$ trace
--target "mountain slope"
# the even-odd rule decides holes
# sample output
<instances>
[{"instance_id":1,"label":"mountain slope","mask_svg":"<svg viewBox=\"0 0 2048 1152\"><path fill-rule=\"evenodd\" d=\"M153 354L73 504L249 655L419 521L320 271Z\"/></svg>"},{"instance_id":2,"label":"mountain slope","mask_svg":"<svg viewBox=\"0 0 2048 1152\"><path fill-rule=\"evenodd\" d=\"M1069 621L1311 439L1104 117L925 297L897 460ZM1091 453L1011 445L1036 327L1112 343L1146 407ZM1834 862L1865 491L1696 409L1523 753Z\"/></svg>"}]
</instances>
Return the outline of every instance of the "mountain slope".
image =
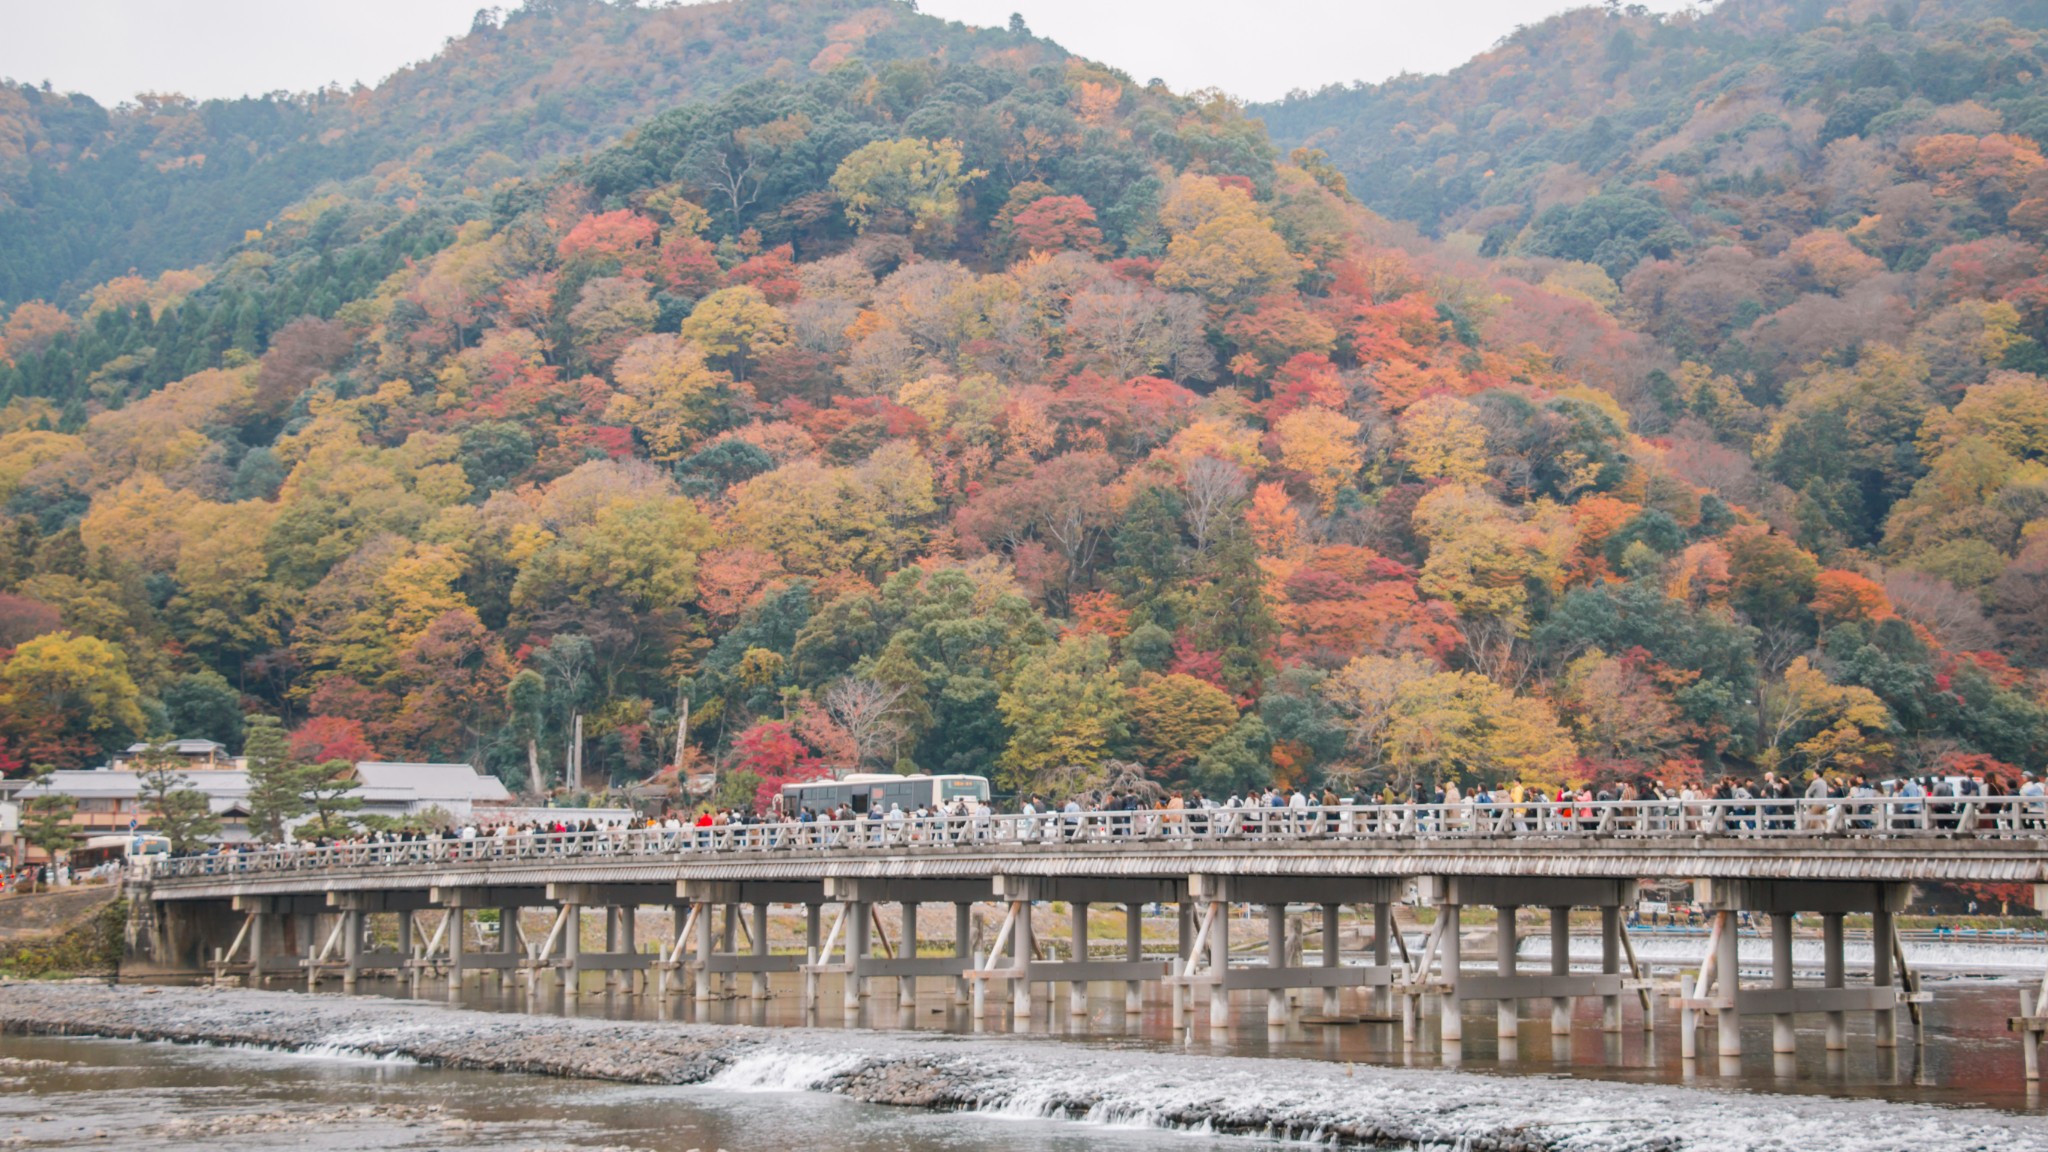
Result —
<instances>
[{"instance_id":1,"label":"mountain slope","mask_svg":"<svg viewBox=\"0 0 2048 1152\"><path fill-rule=\"evenodd\" d=\"M600 146L658 110L764 78L800 78L859 58L879 65L893 60L1010 58L1025 63L1057 61L1064 53L1039 40L916 16L913 9L887 0L730 0L656 8L588 0L534 0L495 20L487 13L435 58L401 70L374 88L208 101L153 96L109 110L85 97L0 86L0 253L0 303L66 295L132 269L146 276L210 260L324 184L402 195L484 188Z\"/></svg>"},{"instance_id":2,"label":"mountain slope","mask_svg":"<svg viewBox=\"0 0 2048 1152\"><path fill-rule=\"evenodd\" d=\"M149 731L278 746L312 762L384 755L475 760L534 793L558 788L579 732L586 780L622 783L712 767L729 804L764 798L779 782L859 767L988 772L1016 790L1313 788L1699 783L1712 775L2041 771L2048 742L2048 383L2041 377L2043 157L1982 100L1919 104L1890 80L1871 98L1899 105L1820 147L1828 110L1786 105L1769 84L1655 142L1721 167L1682 174L1631 150L1575 185L1548 159L1520 174L1528 199L1471 208L1440 241L1361 206L1327 156L1305 148L1283 160L1258 123L1224 98L1175 94L1088 61L1012 51L804 69L659 111L609 145L486 189L419 171L320 189L200 272L114 278L76 299L15 306L0 334L0 769L84 762ZM1646 16L1566 18L1580 47L1541 64L1569 78ZM1717 114L1753 131L1707 136Z\"/></svg>"}]
</instances>

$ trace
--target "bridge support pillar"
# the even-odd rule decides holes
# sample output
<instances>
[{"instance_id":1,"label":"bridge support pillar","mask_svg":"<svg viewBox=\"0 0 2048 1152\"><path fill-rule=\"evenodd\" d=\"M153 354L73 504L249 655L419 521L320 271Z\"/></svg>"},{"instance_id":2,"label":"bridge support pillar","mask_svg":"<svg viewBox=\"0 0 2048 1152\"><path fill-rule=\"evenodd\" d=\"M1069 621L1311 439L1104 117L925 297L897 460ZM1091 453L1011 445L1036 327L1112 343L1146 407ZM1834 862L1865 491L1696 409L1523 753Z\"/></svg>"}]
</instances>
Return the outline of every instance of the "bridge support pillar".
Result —
<instances>
[{"instance_id":1,"label":"bridge support pillar","mask_svg":"<svg viewBox=\"0 0 2048 1152\"><path fill-rule=\"evenodd\" d=\"M1506 982L1518 975L1518 907L1510 904L1496 908L1497 921L1496 976ZM1503 1040L1517 1040L1519 1035L1519 1000L1512 997L1503 997L1497 1001L1497 1037Z\"/></svg>"},{"instance_id":2,"label":"bridge support pillar","mask_svg":"<svg viewBox=\"0 0 2048 1152\"><path fill-rule=\"evenodd\" d=\"M721 903L722 920L719 943L719 951L726 955L735 955L737 951L740 904L736 901L728 900ZM736 974L728 968L720 976L721 991L730 998L735 992Z\"/></svg>"},{"instance_id":3,"label":"bridge support pillar","mask_svg":"<svg viewBox=\"0 0 2048 1152\"><path fill-rule=\"evenodd\" d=\"M573 1002L581 996L583 904L572 902L563 905L561 914L562 920L562 963L557 974L565 1001Z\"/></svg>"},{"instance_id":4,"label":"bridge support pillar","mask_svg":"<svg viewBox=\"0 0 2048 1152\"><path fill-rule=\"evenodd\" d=\"M1621 908L1617 905L1603 905L1599 908L1601 919L1601 973L1604 977L1619 978L1621 974ZM1605 1033L1620 1033L1623 1029L1622 999L1618 991L1609 991L1602 996L1602 1028ZM1646 1022L1650 1015L1646 1010Z\"/></svg>"},{"instance_id":5,"label":"bridge support pillar","mask_svg":"<svg viewBox=\"0 0 2048 1152\"><path fill-rule=\"evenodd\" d=\"M954 1005L967 1005L970 1000L969 978L964 973L974 965L972 951L974 928L973 905L963 902L955 902L954 906L954 957L961 962L962 973L954 980Z\"/></svg>"},{"instance_id":6,"label":"bridge support pillar","mask_svg":"<svg viewBox=\"0 0 2048 1152\"><path fill-rule=\"evenodd\" d=\"M1226 899L1209 903L1209 966L1215 981L1210 990L1209 1021L1212 1029L1227 1029L1230 1025L1230 989L1227 982L1230 954L1230 904Z\"/></svg>"},{"instance_id":7,"label":"bridge support pillar","mask_svg":"<svg viewBox=\"0 0 2048 1152\"><path fill-rule=\"evenodd\" d=\"M620 909L606 905L602 908L603 936L603 948L606 955L620 952ZM603 984L605 995L610 996L618 991L619 983L618 974L614 969L606 968L603 974Z\"/></svg>"},{"instance_id":8,"label":"bridge support pillar","mask_svg":"<svg viewBox=\"0 0 2048 1152\"><path fill-rule=\"evenodd\" d=\"M1844 988L1846 980L1844 915L1838 911L1823 914L1823 941L1824 987L1831 989ZM1831 1052L1847 1050L1846 1014L1841 1011L1829 1011L1826 1016L1826 1050Z\"/></svg>"},{"instance_id":9,"label":"bridge support pillar","mask_svg":"<svg viewBox=\"0 0 2048 1152\"><path fill-rule=\"evenodd\" d=\"M1089 918L1090 904L1086 901L1074 901L1070 903L1071 927L1069 944L1070 962L1078 965L1085 964L1089 957ZM1088 982L1085 976L1079 976L1069 981L1069 1015L1074 1018L1085 1020L1088 1010Z\"/></svg>"},{"instance_id":10,"label":"bridge support pillar","mask_svg":"<svg viewBox=\"0 0 2048 1152\"><path fill-rule=\"evenodd\" d=\"M770 906L765 902L757 902L752 905L752 953L757 959L764 960L769 956L769 916ZM754 1001L765 1001L769 996L769 975L763 966L750 973L750 999Z\"/></svg>"},{"instance_id":11,"label":"bridge support pillar","mask_svg":"<svg viewBox=\"0 0 2048 1152\"><path fill-rule=\"evenodd\" d=\"M695 953L696 965L693 982L693 1000L701 1005L713 1001L711 963L715 948L716 927L713 922L718 910L716 905L699 901L692 904L696 912L695 935Z\"/></svg>"},{"instance_id":12,"label":"bridge support pillar","mask_svg":"<svg viewBox=\"0 0 2048 1152\"><path fill-rule=\"evenodd\" d=\"M1772 955L1772 985L1774 989L1789 991L1794 987L1792 917L1791 912L1775 911L1770 914ZM1773 1014L1773 1053L1790 1054L1797 1051L1795 1024L1793 1013L1787 1009Z\"/></svg>"},{"instance_id":13,"label":"bridge support pillar","mask_svg":"<svg viewBox=\"0 0 2048 1152\"><path fill-rule=\"evenodd\" d=\"M1341 967L1340 905L1326 902L1321 905L1321 954L1322 965L1326 970ZM1334 986L1323 988L1321 1012L1325 1018L1337 1017L1341 1010L1340 990Z\"/></svg>"},{"instance_id":14,"label":"bridge support pillar","mask_svg":"<svg viewBox=\"0 0 2048 1152\"><path fill-rule=\"evenodd\" d=\"M1549 910L1550 954L1550 974L1557 978L1570 978L1570 906L1551 906ZM1551 997L1551 1031L1553 1036L1569 1036L1573 1028L1574 998L1566 994Z\"/></svg>"},{"instance_id":15,"label":"bridge support pillar","mask_svg":"<svg viewBox=\"0 0 2048 1152\"><path fill-rule=\"evenodd\" d=\"M900 942L898 957L905 960L915 960L918 956L918 926L919 904L916 900L903 900L899 905L901 911ZM906 971L897 977L898 1003L901 1008L914 1008L917 1000L918 979L914 972Z\"/></svg>"},{"instance_id":16,"label":"bridge support pillar","mask_svg":"<svg viewBox=\"0 0 2048 1152\"><path fill-rule=\"evenodd\" d=\"M1126 930L1125 951L1126 962L1135 964L1142 960L1143 909L1145 904L1138 902L1125 904L1125 926ZM1130 1015L1143 1014L1143 981L1136 979L1125 981L1125 1014Z\"/></svg>"},{"instance_id":17,"label":"bridge support pillar","mask_svg":"<svg viewBox=\"0 0 2048 1152\"><path fill-rule=\"evenodd\" d=\"M1890 988L1893 984L1893 959L1891 949L1891 941L1895 931L1893 913L1889 908L1881 908L1873 912L1872 925L1872 984L1879 988ZM1896 1009L1880 1009L1874 1013L1875 1046L1881 1049L1888 1049L1897 1047Z\"/></svg>"},{"instance_id":18,"label":"bridge support pillar","mask_svg":"<svg viewBox=\"0 0 2048 1152\"><path fill-rule=\"evenodd\" d=\"M444 927L445 942L448 958L448 995L450 999L458 999L465 978L466 924L465 910L460 906L447 908L447 921Z\"/></svg>"},{"instance_id":19,"label":"bridge support pillar","mask_svg":"<svg viewBox=\"0 0 2048 1152\"><path fill-rule=\"evenodd\" d=\"M1267 928L1267 967L1276 970L1287 966L1287 904L1268 904L1266 908ZM1285 1027L1290 1017L1289 991L1281 987L1272 987L1267 991L1267 1025Z\"/></svg>"},{"instance_id":20,"label":"bridge support pillar","mask_svg":"<svg viewBox=\"0 0 2048 1152\"><path fill-rule=\"evenodd\" d=\"M520 907L500 907L499 912L498 965L495 969L497 986L502 993L513 973L517 971L524 953L523 935L520 929Z\"/></svg>"},{"instance_id":21,"label":"bridge support pillar","mask_svg":"<svg viewBox=\"0 0 2048 1152\"><path fill-rule=\"evenodd\" d=\"M821 950L821 931L822 905L808 902L805 906L805 968L803 975L801 1005L806 1014L813 1013L818 1009L820 973L815 969L825 960Z\"/></svg>"},{"instance_id":22,"label":"bridge support pillar","mask_svg":"<svg viewBox=\"0 0 2048 1152\"><path fill-rule=\"evenodd\" d=\"M1739 916L1734 909L1725 909L1717 913L1719 934L1717 941L1716 976L1722 991L1717 1018L1716 1055L1723 1061L1740 1058L1741 1050L1739 999L1740 972L1739 965Z\"/></svg>"},{"instance_id":23,"label":"bridge support pillar","mask_svg":"<svg viewBox=\"0 0 2048 1152\"><path fill-rule=\"evenodd\" d=\"M266 923L271 917L267 911L252 911L249 915L249 940L248 944L250 955L249 988L261 988L266 980L265 949Z\"/></svg>"},{"instance_id":24,"label":"bridge support pillar","mask_svg":"<svg viewBox=\"0 0 2048 1152\"><path fill-rule=\"evenodd\" d=\"M863 901L851 901L844 905L847 919L847 935L846 958L849 966L845 977L844 1004L848 1013L857 1012L867 995L867 979L860 971L861 962L867 958L870 948L870 932L873 905Z\"/></svg>"},{"instance_id":25,"label":"bridge support pillar","mask_svg":"<svg viewBox=\"0 0 2048 1152\"><path fill-rule=\"evenodd\" d=\"M1196 931L1197 909L1193 903L1184 898L1176 903L1176 959L1170 971L1173 976L1184 976L1189 972ZM1167 989L1171 998L1171 1023L1176 1031L1187 1026L1189 1013L1193 1003L1192 987L1178 983L1169 983Z\"/></svg>"},{"instance_id":26,"label":"bridge support pillar","mask_svg":"<svg viewBox=\"0 0 2048 1152\"><path fill-rule=\"evenodd\" d=\"M343 920L343 989L344 993L353 993L357 986L362 939L364 934L364 916L362 912L351 909L340 913Z\"/></svg>"},{"instance_id":27,"label":"bridge support pillar","mask_svg":"<svg viewBox=\"0 0 2048 1152\"><path fill-rule=\"evenodd\" d=\"M1442 958L1441 971L1444 988L1440 994L1441 1012L1440 1037L1446 1049L1462 1044L1462 1004L1460 975L1462 966L1461 920L1463 904L1448 901L1440 906L1439 913L1444 926L1440 944Z\"/></svg>"},{"instance_id":28,"label":"bridge support pillar","mask_svg":"<svg viewBox=\"0 0 2048 1152\"><path fill-rule=\"evenodd\" d=\"M1033 958L1034 946L1032 919L1033 905L1029 900L1018 900L1011 903L1013 917L1011 966L1014 972L1011 982L1013 1016L1016 1023L1020 1026L1029 1022L1034 1013L1030 969Z\"/></svg>"},{"instance_id":29,"label":"bridge support pillar","mask_svg":"<svg viewBox=\"0 0 2048 1152\"><path fill-rule=\"evenodd\" d=\"M1391 970L1394 926L1392 902L1373 902L1373 933L1372 954L1374 967L1386 971ZM1390 984L1373 987L1371 994L1372 1012L1382 1017L1390 1016L1392 1010L1393 990Z\"/></svg>"}]
</instances>

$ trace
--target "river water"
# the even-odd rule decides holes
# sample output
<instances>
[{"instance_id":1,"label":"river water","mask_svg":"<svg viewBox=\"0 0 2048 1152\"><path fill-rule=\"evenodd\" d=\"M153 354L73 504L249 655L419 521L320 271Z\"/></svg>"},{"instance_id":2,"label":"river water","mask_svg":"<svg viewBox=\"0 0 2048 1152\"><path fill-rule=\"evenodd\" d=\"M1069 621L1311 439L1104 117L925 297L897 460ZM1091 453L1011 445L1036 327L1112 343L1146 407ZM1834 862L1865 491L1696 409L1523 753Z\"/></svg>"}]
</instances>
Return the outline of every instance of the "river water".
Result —
<instances>
[{"instance_id":1,"label":"river water","mask_svg":"<svg viewBox=\"0 0 2048 1152\"><path fill-rule=\"evenodd\" d=\"M1773 1055L1770 1017L1744 1018L1744 1053L1739 1068L1724 1068L1712 1054L1712 1027L1702 1032L1703 1059L1689 1069L1681 1058L1678 1015L1666 1000L1657 1000L1656 1030L1642 1031L1637 1002L1626 1002L1624 1033L1602 1033L1597 1000L1581 1003L1570 1036L1551 1035L1548 1000L1524 1011L1519 1035L1512 1043L1496 1039L1492 1007L1467 1010L1464 1043L1451 1059L1438 1050L1432 1021L1422 1043L1404 1047L1394 1026L1359 1024L1332 1027L1296 1020L1282 1029L1266 1026L1264 993L1238 994L1235 1026L1222 1032L1208 1028L1206 1000L1195 1008L1192 1023L1176 1031L1168 1002L1152 997L1139 1017L1124 1014L1121 985L1096 985L1085 1018L1070 1014L1064 987L1049 998L1040 991L1037 1017L1020 1028L1006 1010L979 1018L953 1002L949 981L923 980L915 1008L899 1007L892 981L874 980L874 996L851 1018L844 1013L834 987L808 1018L802 1011L795 977L776 976L765 1002L739 997L706 1003L588 992L571 1001L558 992L531 997L519 986L471 985L450 1000L444 983L423 982L419 997L489 1011L822 1029L856 1028L949 1034L1004 1034L1046 1045L1077 1044L1186 1054L1298 1059L1419 1068L1441 1067L1514 1076L1573 1076L1626 1082L1905 1101L2048 1115L2040 1089L2025 1084L2018 1041L2005 1026L2018 1007L2018 984L1994 979L1929 980L1937 1001L1926 1012L1924 1042L1916 1044L1906 1011L1900 1011L1900 1047L1876 1048L1868 1014L1850 1014L1848 1052L1826 1053L1821 1016L1799 1016L1799 1055ZM410 996L403 984L364 982L365 996ZM1320 1002L1306 1002L1310 1018Z\"/></svg>"},{"instance_id":2,"label":"river water","mask_svg":"<svg viewBox=\"0 0 2048 1152\"><path fill-rule=\"evenodd\" d=\"M273 1051L100 1040L0 1036L0 1148L87 1148L185 1152L458 1149L552 1152L556 1150L790 1152L816 1148L845 1152L1088 1152L1109 1147L1132 1152L1203 1152L1248 1146L1246 1140L984 1113L936 1113L861 1104L827 1094L755 1090L738 1086L642 1087L509 1074L462 1072L334 1053L297 1055Z\"/></svg>"},{"instance_id":3,"label":"river water","mask_svg":"<svg viewBox=\"0 0 2048 1152\"><path fill-rule=\"evenodd\" d=\"M585 1149L734 1152L820 1148L858 1152L1196 1151L1254 1146L1246 1137L1160 1129L1195 1094L1219 1092L1259 1105L1293 1095L1294 1115L1319 1118L1351 1107L1361 1091L1407 1116L1458 1115L1478 1108L1565 1124L1608 1125L1619 1106L1659 1117L1658 1147L1706 1150L1827 1147L2048 1150L2048 1120L2040 1091L2024 1084L2017 1041L2004 1028L2017 1006L2018 984L2008 979L1935 978L1921 1043L1901 1011L1901 1047L1876 1049L1867 1015L1851 1014L1848 1052L1825 1052L1819 1017L1801 1017L1797 1056L1772 1055L1769 1018L1748 1019L1740 1064L1681 1061L1676 1014L1660 999L1655 1031L1644 1031L1631 998L1623 1034L1602 1033L1597 1002L1583 1003L1568 1037L1551 1035L1548 1001L1526 1007L1519 1037L1497 1041L1491 1007L1467 1011L1465 1044L1446 1057L1431 1034L1411 1048L1387 1025L1266 1024L1264 994L1240 994L1234 1028L1211 1030L1204 1004L1177 1030L1167 1001L1153 995L1140 1015L1125 1015L1121 985L1097 985L1085 1015L1071 1012L1063 986L1020 1026L1005 1010L977 1017L954 1000L951 980L924 979L914 1006L900 1006L893 981L877 980L863 1009L846 1016L834 986L806 1016L794 976L774 976L766 1001L739 996L707 1003L605 993L594 981L575 999L485 979L462 988L371 979L351 1001L327 986L312 1003L375 1009L374 1017L438 1030L449 1006L505 1016L761 1026L787 1039L695 1086L655 1087L432 1067L352 1050L347 1035L304 1051L0 1035L0 1148L231 1149ZM848 1051L881 1042L983 1052L1005 1061L1006 1099L981 1109L942 1113L866 1104L815 1089ZM1361 1071L1350 1080L1352 1066L1460 1071L1421 1090ZM1623 1127L1586 1142L1590 1150L1646 1148ZM1674 1105L1714 1114L1695 1125L1669 1123ZM1880 1134L1918 1124L1926 1136L1881 1141ZM2023 970L2039 955L2023 947L2007 958ZM1810 1128L1788 1144L1778 1120ZM1838 1143L1842 1131L1872 1134L1869 1144ZM1917 1105L1959 1110L1950 1121ZM1842 1107L1878 1108L1849 1117Z\"/></svg>"}]
</instances>

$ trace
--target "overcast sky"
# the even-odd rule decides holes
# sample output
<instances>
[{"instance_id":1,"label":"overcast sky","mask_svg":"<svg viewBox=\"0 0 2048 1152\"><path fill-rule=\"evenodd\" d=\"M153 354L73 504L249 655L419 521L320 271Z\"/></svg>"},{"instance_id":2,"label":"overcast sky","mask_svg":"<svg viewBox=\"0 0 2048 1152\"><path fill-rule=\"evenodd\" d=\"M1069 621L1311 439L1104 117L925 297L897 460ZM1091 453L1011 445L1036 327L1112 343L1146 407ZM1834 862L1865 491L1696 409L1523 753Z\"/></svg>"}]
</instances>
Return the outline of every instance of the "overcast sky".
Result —
<instances>
[{"instance_id":1,"label":"overcast sky","mask_svg":"<svg viewBox=\"0 0 2048 1152\"><path fill-rule=\"evenodd\" d=\"M483 0L0 0L0 76L82 92L111 105L148 90L209 97L316 88L330 82L374 84L397 68L435 53L446 38L465 32ZM1033 30L1080 54L1118 66L1142 81L1158 76L1179 90L1216 85L1246 99L1268 99L1333 82L1376 81L1404 71L1441 72L1483 50L1514 27L1578 5L1570 0L1205 0L921 0L925 13L997 26L1019 11ZM1658 11L1684 7L1682 0L1650 0Z\"/></svg>"}]
</instances>

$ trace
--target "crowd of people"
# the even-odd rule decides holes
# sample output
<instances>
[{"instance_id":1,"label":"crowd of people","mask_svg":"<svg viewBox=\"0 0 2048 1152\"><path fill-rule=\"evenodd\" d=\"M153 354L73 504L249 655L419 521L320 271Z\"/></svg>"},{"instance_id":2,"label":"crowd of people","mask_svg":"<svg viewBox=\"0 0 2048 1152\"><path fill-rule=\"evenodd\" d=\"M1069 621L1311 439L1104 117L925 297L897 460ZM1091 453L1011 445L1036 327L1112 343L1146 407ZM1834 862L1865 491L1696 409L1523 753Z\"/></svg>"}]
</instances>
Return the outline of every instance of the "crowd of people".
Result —
<instances>
[{"instance_id":1,"label":"crowd of people","mask_svg":"<svg viewBox=\"0 0 2048 1152\"><path fill-rule=\"evenodd\" d=\"M780 800L763 809L705 807L628 820L577 817L571 809L552 819L513 821L470 820L433 829L388 830L300 840L299 846L366 849L370 856L441 854L493 856L512 850L582 851L617 845L625 832L654 832L679 847L891 844L972 840L1056 841L1137 835L1357 835L1486 831L1498 834L1713 831L1732 834L1925 830L1953 831L2048 829L2048 785L2031 773L2014 783L1975 775L1871 781L1863 776L1810 775L1803 780L1768 772L1755 782L1725 776L1710 786L1686 783L1674 788L1649 777L1574 788L1541 788L1519 784L1465 790L1455 780L1398 794L1391 786L1341 796L1332 788L1267 788L1214 798L1199 790L1116 791L1078 794L1059 802L1031 792L1017 800L1013 819L998 827L996 808L986 800L960 798L944 805L784 808ZM209 854L246 854L266 847L247 842L210 848Z\"/></svg>"}]
</instances>

